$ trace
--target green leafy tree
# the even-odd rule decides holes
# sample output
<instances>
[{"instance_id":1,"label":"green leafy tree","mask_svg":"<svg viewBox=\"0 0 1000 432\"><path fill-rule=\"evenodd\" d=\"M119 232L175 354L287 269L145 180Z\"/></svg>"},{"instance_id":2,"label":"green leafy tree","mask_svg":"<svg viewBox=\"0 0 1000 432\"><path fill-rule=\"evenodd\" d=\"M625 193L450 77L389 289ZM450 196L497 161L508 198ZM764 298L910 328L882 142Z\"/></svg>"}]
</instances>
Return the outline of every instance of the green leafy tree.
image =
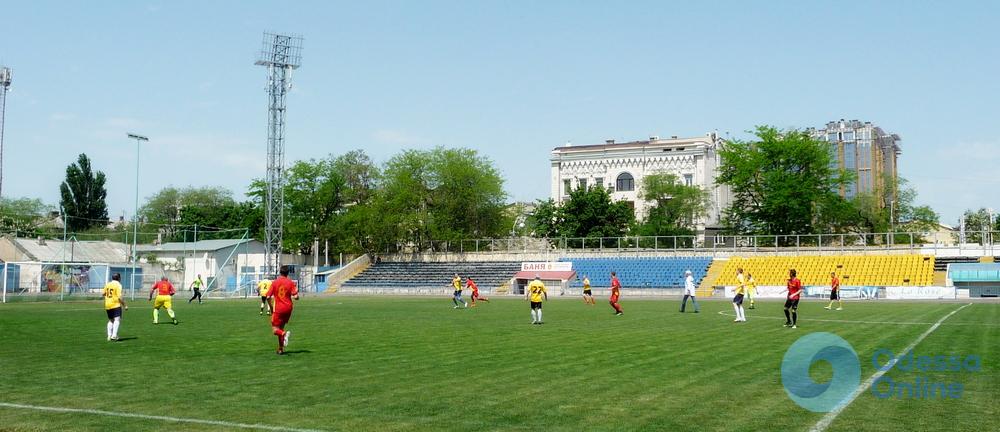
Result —
<instances>
[{"instance_id":1,"label":"green leafy tree","mask_svg":"<svg viewBox=\"0 0 1000 432\"><path fill-rule=\"evenodd\" d=\"M248 230L251 237L261 238L263 234L264 217L262 208L253 201L234 202L212 205L190 205L181 209L181 216L177 223L183 226L198 226L202 227L197 234L197 240L212 239L226 239L242 236L241 230ZM195 241L194 231L184 230L182 239L188 241Z\"/></svg>"},{"instance_id":2,"label":"green leafy tree","mask_svg":"<svg viewBox=\"0 0 1000 432\"><path fill-rule=\"evenodd\" d=\"M688 235L693 234L697 220L706 215L709 204L709 194L697 186L689 186L682 183L676 175L668 173L646 175L643 179L639 198L652 203L644 222L639 227L640 235L655 236Z\"/></svg>"},{"instance_id":3,"label":"green leafy tree","mask_svg":"<svg viewBox=\"0 0 1000 432\"><path fill-rule=\"evenodd\" d=\"M578 188L570 192L568 199L560 205L551 200L538 202L532 221L536 228L536 236L549 237L595 238L606 237L620 237L628 234L635 221L634 210L626 201L612 201L609 191L601 186L586 188Z\"/></svg>"},{"instance_id":4,"label":"green leafy tree","mask_svg":"<svg viewBox=\"0 0 1000 432\"><path fill-rule=\"evenodd\" d=\"M760 126L755 131L756 139L751 141L732 140L719 150L721 161L717 181L730 187L734 199L731 206L726 212L726 223L730 230L742 234L806 234L816 232L824 210L840 199L836 191L851 179L848 173L831 169L832 159L827 144L814 138L808 132L791 129L784 131L768 126Z\"/></svg>"},{"instance_id":5,"label":"green leafy tree","mask_svg":"<svg viewBox=\"0 0 1000 432\"><path fill-rule=\"evenodd\" d=\"M363 204L368 202L374 194L379 182L380 172L369 156L362 150L354 150L337 157L333 160L333 170L342 177L346 187L344 198L346 204L351 205Z\"/></svg>"},{"instance_id":6,"label":"green leafy tree","mask_svg":"<svg viewBox=\"0 0 1000 432\"><path fill-rule=\"evenodd\" d=\"M969 209L964 212L962 217L956 226L961 227L964 221L965 233L965 243L982 243L984 239L983 232L989 230L1000 231L1000 219L996 212L991 212L991 209L983 208L976 210ZM956 240L960 240L960 233L957 227L955 234ZM994 237L1000 237L1000 235L994 233ZM993 223L989 223L992 215Z\"/></svg>"},{"instance_id":7,"label":"green leafy tree","mask_svg":"<svg viewBox=\"0 0 1000 432\"><path fill-rule=\"evenodd\" d=\"M146 223L155 225L168 238L173 238L178 235L178 225L180 221L183 209L190 207L199 207L201 213L213 209L224 209L235 205L231 191L221 187L188 187L180 190L172 186L163 189L147 199L145 204L140 208L140 214Z\"/></svg>"},{"instance_id":8,"label":"green leafy tree","mask_svg":"<svg viewBox=\"0 0 1000 432\"><path fill-rule=\"evenodd\" d=\"M60 184L61 200L61 205L67 216L67 227L73 231L80 231L95 227L107 225L108 213L106 201L107 191L105 187L106 178L104 173L100 171L93 172L90 159L84 154L80 154L77 161L67 167L65 180Z\"/></svg>"},{"instance_id":9,"label":"green leafy tree","mask_svg":"<svg viewBox=\"0 0 1000 432\"><path fill-rule=\"evenodd\" d=\"M423 249L430 247L432 240L454 240L466 238L501 236L505 231L504 224L508 218L504 213L506 193L503 189L503 179L490 160L469 149L448 149L439 147L432 150L406 150L390 159L385 165L381 179L381 187L366 210L368 215L377 215L375 225L379 235L368 235L368 239L375 242L377 250L394 245Z\"/></svg>"},{"instance_id":10,"label":"green leafy tree","mask_svg":"<svg viewBox=\"0 0 1000 432\"><path fill-rule=\"evenodd\" d=\"M40 199L24 198L0 198L0 233L12 233L19 236L35 236L40 234L38 229L49 220L48 213L53 210L51 206L44 204Z\"/></svg>"},{"instance_id":11,"label":"green leafy tree","mask_svg":"<svg viewBox=\"0 0 1000 432\"><path fill-rule=\"evenodd\" d=\"M284 248L305 253L312 251L313 243L317 240L323 243L333 235L334 219L345 203L347 188L346 180L335 168L333 159L329 157L321 160L296 161L289 169L285 189L286 212L284 216L285 230L283 237Z\"/></svg>"}]
</instances>

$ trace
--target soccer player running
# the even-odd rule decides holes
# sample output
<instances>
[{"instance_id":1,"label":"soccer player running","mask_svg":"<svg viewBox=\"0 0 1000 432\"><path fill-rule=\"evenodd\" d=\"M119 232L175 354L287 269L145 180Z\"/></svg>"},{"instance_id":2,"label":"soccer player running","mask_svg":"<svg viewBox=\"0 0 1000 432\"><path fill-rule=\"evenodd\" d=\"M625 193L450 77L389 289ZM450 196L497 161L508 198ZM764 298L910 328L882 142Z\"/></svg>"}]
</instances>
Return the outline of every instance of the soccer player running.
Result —
<instances>
[{"instance_id":1,"label":"soccer player running","mask_svg":"<svg viewBox=\"0 0 1000 432\"><path fill-rule=\"evenodd\" d=\"M745 275L742 268L738 268L736 277L737 285L735 289L735 295L732 302L736 315L734 322L746 322L745 313L743 306L743 302L747 291Z\"/></svg>"},{"instance_id":2,"label":"soccer player running","mask_svg":"<svg viewBox=\"0 0 1000 432\"><path fill-rule=\"evenodd\" d=\"M267 312L267 315L272 315L274 308L273 302L267 297L272 283L271 279L263 279L258 283L257 288L258 294L261 298L260 309L260 315L264 315L266 308Z\"/></svg>"},{"instance_id":3,"label":"soccer player running","mask_svg":"<svg viewBox=\"0 0 1000 432\"><path fill-rule=\"evenodd\" d=\"M687 300L690 298L695 309L695 313L699 313L700 309L695 297L695 292L696 290L692 273L689 269L685 273L685 282L684 295L682 303L680 310L681 314L685 312Z\"/></svg>"},{"instance_id":4,"label":"soccer player running","mask_svg":"<svg viewBox=\"0 0 1000 432\"><path fill-rule=\"evenodd\" d=\"M527 287L525 299L530 301L530 310L532 318L532 324L543 325L542 316L542 304L543 300L547 301L547 292L544 283L540 280L540 276L536 274L533 281Z\"/></svg>"},{"instance_id":5,"label":"soccer player running","mask_svg":"<svg viewBox=\"0 0 1000 432\"><path fill-rule=\"evenodd\" d=\"M840 294L840 282L835 272L831 272L831 288L830 301L828 305L824 309L830 310L835 300L838 302L838 311L843 310L842 305L842 300Z\"/></svg>"},{"instance_id":6,"label":"soccer player running","mask_svg":"<svg viewBox=\"0 0 1000 432\"><path fill-rule=\"evenodd\" d=\"M468 303L462 299L462 290L461 279L459 275L455 274L452 280L452 285L454 289L453 296L454 309L458 309L460 303L465 305L463 306L468 309Z\"/></svg>"},{"instance_id":7,"label":"soccer player running","mask_svg":"<svg viewBox=\"0 0 1000 432\"><path fill-rule=\"evenodd\" d=\"M201 289L203 285L202 277L199 273L196 278L189 287L193 290L193 295L191 299L188 300L190 304L196 297L201 305L202 299Z\"/></svg>"},{"instance_id":8,"label":"soccer player running","mask_svg":"<svg viewBox=\"0 0 1000 432\"><path fill-rule=\"evenodd\" d=\"M297 286L294 281L288 278L289 270L288 266L282 265L279 272L280 276L271 283L270 288L267 293L267 298L274 300L274 312L271 319L273 334L277 336L278 340L278 345L277 354L282 355L285 353L284 349L288 346L290 335L290 331L283 330L291 318L293 307L293 300L299 299Z\"/></svg>"},{"instance_id":9,"label":"soccer player running","mask_svg":"<svg viewBox=\"0 0 1000 432\"><path fill-rule=\"evenodd\" d=\"M156 296L153 308L153 324L158 324L159 308L165 308L174 325L179 324L172 309L172 296L176 293L175 289L165 275L161 280L154 284L149 294L149 300L153 300L154 292Z\"/></svg>"},{"instance_id":10,"label":"soccer player running","mask_svg":"<svg viewBox=\"0 0 1000 432\"><path fill-rule=\"evenodd\" d=\"M583 297L585 304L596 305L596 302L592 293L591 287L591 283L588 277L584 274L583 283Z\"/></svg>"},{"instance_id":11,"label":"soccer player running","mask_svg":"<svg viewBox=\"0 0 1000 432\"><path fill-rule=\"evenodd\" d=\"M616 275L616 272L612 271L611 274L611 295L609 301L610 305L614 308L616 317L623 315L622 307L619 303L620 297L620 293L621 285L619 280Z\"/></svg>"},{"instance_id":12,"label":"soccer player running","mask_svg":"<svg viewBox=\"0 0 1000 432\"><path fill-rule=\"evenodd\" d=\"M466 283L466 287L472 290L471 298L472 308L477 306L476 300L480 300L485 302L489 302L489 298L480 296L478 287L471 277L468 277Z\"/></svg>"},{"instance_id":13,"label":"soccer player running","mask_svg":"<svg viewBox=\"0 0 1000 432\"><path fill-rule=\"evenodd\" d=\"M749 303L749 309L755 309L755 298L757 294L756 289L756 282L752 274L747 271L746 279L747 287L746 292Z\"/></svg>"},{"instance_id":14,"label":"soccer player running","mask_svg":"<svg viewBox=\"0 0 1000 432\"><path fill-rule=\"evenodd\" d=\"M112 281L108 282L104 287L102 291L102 295L106 312L108 318L107 329L107 341L117 341L123 308L128 309L122 296L122 287L119 281L121 277L119 273L115 273L112 277Z\"/></svg>"},{"instance_id":15,"label":"soccer player running","mask_svg":"<svg viewBox=\"0 0 1000 432\"><path fill-rule=\"evenodd\" d=\"M799 303L802 290L802 285L800 281L796 276L796 270L791 269L789 273L790 277L787 283L787 289L781 292L787 292L787 297L784 308L784 312L786 319L785 327L797 328L797 308Z\"/></svg>"}]
</instances>

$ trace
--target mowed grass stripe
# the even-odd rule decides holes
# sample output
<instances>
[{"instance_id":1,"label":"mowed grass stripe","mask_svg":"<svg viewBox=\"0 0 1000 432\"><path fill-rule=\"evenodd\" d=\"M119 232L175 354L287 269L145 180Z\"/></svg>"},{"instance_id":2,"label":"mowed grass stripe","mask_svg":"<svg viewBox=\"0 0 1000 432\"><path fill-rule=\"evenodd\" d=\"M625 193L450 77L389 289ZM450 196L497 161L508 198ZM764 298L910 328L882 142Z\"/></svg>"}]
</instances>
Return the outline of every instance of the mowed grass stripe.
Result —
<instances>
[{"instance_id":1,"label":"mowed grass stripe","mask_svg":"<svg viewBox=\"0 0 1000 432\"><path fill-rule=\"evenodd\" d=\"M589 307L577 299L554 299L544 306L544 326L531 326L527 302L502 297L474 309L453 310L449 298L309 297L299 304L291 324L293 356L276 357L267 317L259 317L256 299L175 305L182 325L152 326L148 302L132 302L121 334L138 338L114 345L103 342L103 312L96 301L94 313L57 312L65 303L0 305L1 344L31 346L0 358L0 390L12 401L243 422L266 418L273 404L287 406L289 426L318 429L399 431L450 430L715 430L806 429L820 417L793 406L780 384L780 360L793 340L813 331L832 331L855 344L866 376L873 370L863 358L877 347L902 348L925 327L809 322L809 318L833 317L846 320L915 321L936 319L950 306L933 303L850 302L844 311L823 311L824 302L803 302L799 330L781 328L781 321L761 317L783 317L781 302L760 301L756 310L748 311L749 323L737 324L717 312L733 310L729 301L701 301L702 313L678 313L679 301L624 299L624 317L614 317L605 301ZM0 421L15 427L72 430L99 430L122 425L109 420L74 423L69 415L31 416L0 410ZM94 364L112 364L119 368L124 382L107 382ZM161 430L164 425L139 421L129 430ZM958 331L956 337L977 341L980 335ZM948 425L942 418L931 418L929 424ZM278 389L277 382L288 380L289 389ZM998 305L981 305L994 315Z\"/></svg>"}]
</instances>

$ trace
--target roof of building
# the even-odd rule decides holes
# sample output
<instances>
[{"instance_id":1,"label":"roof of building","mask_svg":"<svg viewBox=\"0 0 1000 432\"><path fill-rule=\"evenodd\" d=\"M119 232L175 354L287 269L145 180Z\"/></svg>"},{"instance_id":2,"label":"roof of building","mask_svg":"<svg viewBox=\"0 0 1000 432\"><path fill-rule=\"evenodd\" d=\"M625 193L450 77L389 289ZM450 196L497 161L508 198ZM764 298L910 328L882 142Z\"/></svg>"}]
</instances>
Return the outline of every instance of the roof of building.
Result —
<instances>
[{"instance_id":1,"label":"roof of building","mask_svg":"<svg viewBox=\"0 0 1000 432\"><path fill-rule=\"evenodd\" d=\"M58 262L124 263L128 261L128 246L122 243L107 241L81 241L43 240L23 238L10 239L17 249L28 256L31 261Z\"/></svg>"},{"instance_id":2,"label":"roof of building","mask_svg":"<svg viewBox=\"0 0 1000 432\"><path fill-rule=\"evenodd\" d=\"M553 152L581 151L594 150L603 150L622 149L631 147L654 146L662 146L685 145L701 143L710 144L717 138L710 134L703 136L683 138L673 137L667 138L651 137L647 140L643 140L623 142L618 143L613 140L608 140L604 144L576 145L566 145L553 148Z\"/></svg>"},{"instance_id":3,"label":"roof of building","mask_svg":"<svg viewBox=\"0 0 1000 432\"><path fill-rule=\"evenodd\" d=\"M195 242L173 242L163 243L159 245L138 245L137 250L141 252L173 252L214 251L256 241L252 239L220 239L218 240L202 240Z\"/></svg>"}]
</instances>

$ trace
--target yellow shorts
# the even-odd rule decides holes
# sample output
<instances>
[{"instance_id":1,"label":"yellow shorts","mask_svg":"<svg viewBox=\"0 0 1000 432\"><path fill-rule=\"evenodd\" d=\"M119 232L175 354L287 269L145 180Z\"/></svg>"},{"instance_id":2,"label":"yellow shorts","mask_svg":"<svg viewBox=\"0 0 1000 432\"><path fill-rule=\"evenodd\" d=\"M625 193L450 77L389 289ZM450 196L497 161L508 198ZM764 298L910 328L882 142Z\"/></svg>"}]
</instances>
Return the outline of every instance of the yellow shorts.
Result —
<instances>
[{"instance_id":1,"label":"yellow shorts","mask_svg":"<svg viewBox=\"0 0 1000 432\"><path fill-rule=\"evenodd\" d=\"M162 306L168 309L172 309L172 297L168 295L156 295L154 302L154 309L160 309Z\"/></svg>"}]
</instances>

